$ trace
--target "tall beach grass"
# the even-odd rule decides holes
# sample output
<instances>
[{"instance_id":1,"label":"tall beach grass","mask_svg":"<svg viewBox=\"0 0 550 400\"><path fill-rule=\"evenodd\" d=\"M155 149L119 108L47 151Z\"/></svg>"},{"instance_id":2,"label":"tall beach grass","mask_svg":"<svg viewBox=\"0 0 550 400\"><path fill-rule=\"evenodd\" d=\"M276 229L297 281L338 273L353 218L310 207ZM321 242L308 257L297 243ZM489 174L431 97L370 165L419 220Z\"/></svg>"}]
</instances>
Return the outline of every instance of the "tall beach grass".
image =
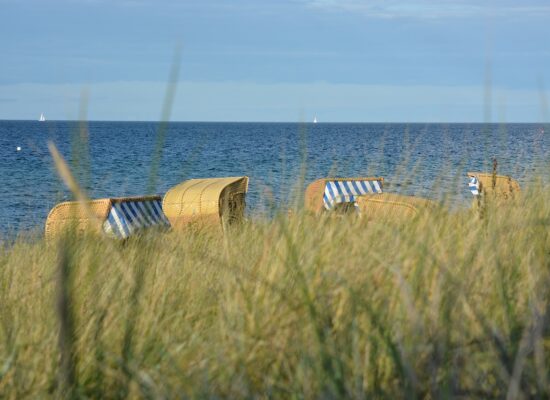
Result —
<instances>
[{"instance_id":1,"label":"tall beach grass","mask_svg":"<svg viewBox=\"0 0 550 400\"><path fill-rule=\"evenodd\" d=\"M6 398L80 397L85 398L244 398L546 398L550 393L549 379L550 323L550 192L547 186L533 184L517 202L487 205L482 219L474 209L450 213L443 207L404 223L331 216L315 217L300 211L289 217L282 213L274 219L248 221L225 232L195 229L180 233L159 234L154 232L119 243L102 238L66 236L62 241L48 242L39 239L20 239L0 250L0 395Z\"/></svg>"},{"instance_id":2,"label":"tall beach grass","mask_svg":"<svg viewBox=\"0 0 550 400\"><path fill-rule=\"evenodd\" d=\"M299 207L303 200L301 187L295 194L295 213L275 209L275 218L254 218L225 231L191 228L183 232L162 233L151 231L119 243L103 237L67 234L52 242L39 237L23 237L0 246L0 398L396 398L548 398L550 394L550 193L545 164L541 181L533 181L516 201L483 204L483 209L452 211L445 205L405 222L359 218L355 215L310 215ZM59 174L77 199L84 200L91 175L87 126L82 123L73 138L73 162L70 168L52 146ZM166 131L177 84L180 54L177 49L164 100L147 186L150 193L156 190ZM413 169L405 158L398 173L405 183ZM296 180L304 181L307 151L302 139L302 166ZM85 100L79 118L85 120Z\"/></svg>"}]
</instances>

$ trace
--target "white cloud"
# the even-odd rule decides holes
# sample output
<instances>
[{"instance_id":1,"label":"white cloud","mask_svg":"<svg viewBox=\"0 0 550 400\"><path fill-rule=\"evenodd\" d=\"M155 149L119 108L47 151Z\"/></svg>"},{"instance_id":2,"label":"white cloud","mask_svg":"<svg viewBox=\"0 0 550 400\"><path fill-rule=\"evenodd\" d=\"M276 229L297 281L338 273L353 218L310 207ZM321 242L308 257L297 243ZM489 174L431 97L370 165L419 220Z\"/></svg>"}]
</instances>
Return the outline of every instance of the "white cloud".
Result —
<instances>
[{"instance_id":1,"label":"white cloud","mask_svg":"<svg viewBox=\"0 0 550 400\"><path fill-rule=\"evenodd\" d=\"M491 17L546 17L550 16L550 4L533 1L512 1L508 0L494 1L448 0L301 0L311 9L331 11L335 10L358 13L374 18L404 18L427 19L450 18Z\"/></svg>"},{"instance_id":2,"label":"white cloud","mask_svg":"<svg viewBox=\"0 0 550 400\"><path fill-rule=\"evenodd\" d=\"M281 84L264 84L249 82L180 82L171 120L191 121L299 121L302 115L305 120L311 120L315 114L323 122L484 122L484 86L438 86L428 85L406 86L334 84L327 83ZM2 97L11 101L3 102L0 110L0 119L35 119L44 111L48 119L77 119L82 88L89 89L88 118L92 120L159 120L166 84L162 82L111 82L89 85L77 84L51 85L37 84L0 85ZM520 90L495 87L493 91L494 106L492 115L501 115L503 109L507 121L530 122L540 122L540 93L536 90Z\"/></svg>"}]
</instances>

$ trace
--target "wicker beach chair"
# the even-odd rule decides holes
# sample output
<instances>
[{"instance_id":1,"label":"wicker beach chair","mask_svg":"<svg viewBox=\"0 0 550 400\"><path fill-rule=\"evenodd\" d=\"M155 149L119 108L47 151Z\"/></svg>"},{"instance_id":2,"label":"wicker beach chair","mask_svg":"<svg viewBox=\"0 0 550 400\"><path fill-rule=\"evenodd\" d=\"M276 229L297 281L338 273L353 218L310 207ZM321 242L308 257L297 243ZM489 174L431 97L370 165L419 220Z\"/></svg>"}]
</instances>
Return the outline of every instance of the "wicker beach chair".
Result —
<instances>
[{"instance_id":1,"label":"wicker beach chair","mask_svg":"<svg viewBox=\"0 0 550 400\"><path fill-rule=\"evenodd\" d=\"M248 188L248 176L238 177L212 178L202 179L192 179L179 184L169 190L164 197L162 207L165 214L174 229L181 229L191 224L196 224L222 227L228 224L244 220L245 198Z\"/></svg>"},{"instance_id":2,"label":"wicker beach chair","mask_svg":"<svg viewBox=\"0 0 550 400\"><path fill-rule=\"evenodd\" d=\"M85 205L73 201L60 203L51 210L47 218L45 226L45 236L47 240L59 235L68 229L72 229L76 233L88 232L107 235L115 238L124 239L147 228L155 226L168 227L169 223L162 211L160 196L143 196L139 197L108 198L88 201Z\"/></svg>"},{"instance_id":3,"label":"wicker beach chair","mask_svg":"<svg viewBox=\"0 0 550 400\"><path fill-rule=\"evenodd\" d=\"M349 210L351 205L355 205L355 200L360 196L371 194L371 195L382 193L383 183L384 179L380 177L359 177L355 178L322 178L314 181L306 188L305 195L305 209L315 213L319 213L325 210L341 209L345 210Z\"/></svg>"},{"instance_id":4,"label":"wicker beach chair","mask_svg":"<svg viewBox=\"0 0 550 400\"><path fill-rule=\"evenodd\" d=\"M516 197L520 194L520 187L517 181L509 176L498 175L489 173L471 172L467 173L469 180L469 188L473 195L477 197L480 196L484 196L491 199L500 200L507 200Z\"/></svg>"},{"instance_id":5,"label":"wicker beach chair","mask_svg":"<svg viewBox=\"0 0 550 400\"><path fill-rule=\"evenodd\" d=\"M387 193L383 193L378 195L357 196L356 203L362 218L368 218L366 220L381 221L404 222L413 218L422 212L425 212L435 208L436 204L432 201L424 198L413 196L409 196Z\"/></svg>"}]
</instances>

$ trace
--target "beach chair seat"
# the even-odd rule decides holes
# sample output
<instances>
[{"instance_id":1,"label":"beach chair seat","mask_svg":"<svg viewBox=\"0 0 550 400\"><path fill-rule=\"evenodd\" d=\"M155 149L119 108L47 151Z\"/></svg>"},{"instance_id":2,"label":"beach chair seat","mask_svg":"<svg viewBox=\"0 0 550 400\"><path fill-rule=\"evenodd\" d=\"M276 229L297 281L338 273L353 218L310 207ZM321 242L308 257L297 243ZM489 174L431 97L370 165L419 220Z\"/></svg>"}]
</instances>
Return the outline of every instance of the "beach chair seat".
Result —
<instances>
[{"instance_id":1,"label":"beach chair seat","mask_svg":"<svg viewBox=\"0 0 550 400\"><path fill-rule=\"evenodd\" d=\"M101 234L120 239L125 239L149 227L169 227L169 222L163 214L160 196L142 196L138 197L107 198L88 201L84 206L81 202L71 201L58 204L50 211L45 224L45 239L50 239L62 233L68 229L72 229L77 233L87 232Z\"/></svg>"},{"instance_id":2,"label":"beach chair seat","mask_svg":"<svg viewBox=\"0 0 550 400\"><path fill-rule=\"evenodd\" d=\"M422 212L428 211L436 207L436 203L430 200L424 198L413 196L408 196L389 193L383 193L376 195L365 195L357 197L356 203L362 218L368 218L366 220L403 222L415 217Z\"/></svg>"},{"instance_id":3,"label":"beach chair seat","mask_svg":"<svg viewBox=\"0 0 550 400\"><path fill-rule=\"evenodd\" d=\"M164 212L174 229L181 229L191 224L196 224L222 227L226 225L244 220L245 199L248 188L248 177L242 176L240 177L208 178L204 179L190 179L175 186L168 190L163 199L162 206Z\"/></svg>"},{"instance_id":4,"label":"beach chair seat","mask_svg":"<svg viewBox=\"0 0 550 400\"><path fill-rule=\"evenodd\" d=\"M380 177L358 177L356 178L324 178L318 179L307 186L305 193L305 206L306 210L316 213L333 210L344 210L349 211L351 205L355 206L356 199L360 196L367 195L374 195L382 193L383 183L384 179Z\"/></svg>"},{"instance_id":5,"label":"beach chair seat","mask_svg":"<svg viewBox=\"0 0 550 400\"><path fill-rule=\"evenodd\" d=\"M475 196L487 196L488 198L500 200L507 200L515 197L520 194L520 187L518 182L509 176L498 175L490 173L472 172L468 172L468 183L471 193Z\"/></svg>"}]
</instances>

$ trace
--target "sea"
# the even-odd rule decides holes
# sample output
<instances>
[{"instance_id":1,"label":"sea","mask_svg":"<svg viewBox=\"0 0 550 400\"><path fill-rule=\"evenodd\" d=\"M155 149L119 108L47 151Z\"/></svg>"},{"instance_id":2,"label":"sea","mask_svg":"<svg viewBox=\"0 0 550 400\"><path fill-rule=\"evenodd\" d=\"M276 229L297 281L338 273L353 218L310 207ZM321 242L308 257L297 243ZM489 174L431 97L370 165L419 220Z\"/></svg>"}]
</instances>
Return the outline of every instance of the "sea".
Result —
<instances>
[{"instance_id":1,"label":"sea","mask_svg":"<svg viewBox=\"0 0 550 400\"><path fill-rule=\"evenodd\" d=\"M90 198L117 197L150 194L164 194L170 187L188 179L247 175L251 179L247 198L247 213L250 218L271 216L275 213L301 204L303 192L308 183L321 177L384 176L384 191L425 197L446 202L452 210L470 206L472 196L468 189L466 173L470 171L492 171L495 162L498 173L513 176L525 187L539 177L547 181L550 174L550 129L541 124L340 123L274 123L138 122L20 121L0 120L0 174L1 178L0 213L0 237L7 237L30 231L41 232L49 210L59 202L73 198L60 179L47 144L53 143L66 160L80 186Z\"/></svg>"}]
</instances>

